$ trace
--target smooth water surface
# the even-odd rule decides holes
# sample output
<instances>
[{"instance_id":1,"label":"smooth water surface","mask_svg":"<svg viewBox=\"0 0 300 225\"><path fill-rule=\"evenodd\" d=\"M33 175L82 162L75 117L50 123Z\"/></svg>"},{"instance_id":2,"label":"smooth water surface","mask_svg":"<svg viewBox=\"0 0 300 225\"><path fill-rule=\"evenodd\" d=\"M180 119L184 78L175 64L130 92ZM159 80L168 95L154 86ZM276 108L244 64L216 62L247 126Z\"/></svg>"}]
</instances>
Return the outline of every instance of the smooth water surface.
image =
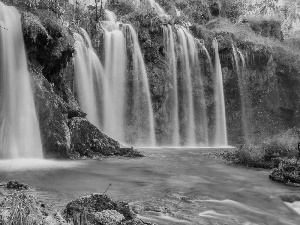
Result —
<instances>
[{"instance_id":1,"label":"smooth water surface","mask_svg":"<svg viewBox=\"0 0 300 225\"><path fill-rule=\"evenodd\" d=\"M26 161L0 161L0 177L1 181L17 179L36 188L35 194L41 199L47 202L62 207L70 200L88 193L104 192L111 183L111 186L106 193L115 200L124 200L129 202L137 208L142 206L148 210L139 216L145 221L150 221L160 224L249 224L264 224L269 225L300 224L300 216L293 209L293 205L283 203L278 196L291 193L295 194L299 192L298 188L288 187L268 180L268 170L257 170L227 165L213 158L203 156L203 152L211 152L211 149L172 149L143 149L149 157L136 159L114 158L103 159L102 161L85 160L79 161L39 161L26 163Z\"/></svg>"}]
</instances>

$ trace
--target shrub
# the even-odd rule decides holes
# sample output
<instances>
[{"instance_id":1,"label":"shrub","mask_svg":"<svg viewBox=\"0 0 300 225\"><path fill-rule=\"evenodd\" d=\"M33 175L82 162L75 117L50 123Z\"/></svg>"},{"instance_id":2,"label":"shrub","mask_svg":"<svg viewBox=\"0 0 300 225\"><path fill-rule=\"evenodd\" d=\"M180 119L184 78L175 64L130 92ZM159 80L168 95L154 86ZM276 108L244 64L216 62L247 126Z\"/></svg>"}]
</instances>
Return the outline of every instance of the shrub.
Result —
<instances>
[{"instance_id":1,"label":"shrub","mask_svg":"<svg viewBox=\"0 0 300 225\"><path fill-rule=\"evenodd\" d=\"M240 164L252 167L267 168L272 168L279 165L278 164L284 157L284 160L295 160L298 154L297 147L299 139L300 130L294 128L287 131L264 140L261 144L254 145L250 143L246 144L242 146L238 149L234 151L228 151L222 152L219 156L232 163L236 164Z\"/></svg>"},{"instance_id":2,"label":"shrub","mask_svg":"<svg viewBox=\"0 0 300 225\"><path fill-rule=\"evenodd\" d=\"M262 143L260 148L263 150L264 154L264 159L265 161L269 161L273 158L281 157L285 157L292 158L297 156L297 145L299 141L299 130L294 128L287 131L281 134L275 135L275 136L271 138L266 140Z\"/></svg>"},{"instance_id":3,"label":"shrub","mask_svg":"<svg viewBox=\"0 0 300 225\"><path fill-rule=\"evenodd\" d=\"M117 1L108 0L106 4L106 8L111 11L113 11L116 15L120 16L124 16L135 11L136 7L135 1L131 0L127 0Z\"/></svg>"}]
</instances>

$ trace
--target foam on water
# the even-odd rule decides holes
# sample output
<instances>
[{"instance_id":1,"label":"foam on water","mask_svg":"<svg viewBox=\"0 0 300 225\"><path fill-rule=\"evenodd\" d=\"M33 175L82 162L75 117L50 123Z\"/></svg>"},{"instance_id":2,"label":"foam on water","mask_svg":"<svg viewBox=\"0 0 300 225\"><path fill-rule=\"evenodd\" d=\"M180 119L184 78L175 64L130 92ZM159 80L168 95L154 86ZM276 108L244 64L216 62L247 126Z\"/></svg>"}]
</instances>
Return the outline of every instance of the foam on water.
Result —
<instances>
[{"instance_id":1,"label":"foam on water","mask_svg":"<svg viewBox=\"0 0 300 225\"><path fill-rule=\"evenodd\" d=\"M288 203L286 202L285 204L291 209L295 211L296 213L300 215L300 201L296 201L298 202Z\"/></svg>"},{"instance_id":2,"label":"foam on water","mask_svg":"<svg viewBox=\"0 0 300 225\"><path fill-rule=\"evenodd\" d=\"M80 166L84 165L84 161L59 161L55 160L35 159L15 159L11 160L0 160L0 171L5 171L12 172L17 171L38 170L54 170L72 168L77 168Z\"/></svg>"},{"instance_id":3,"label":"foam on water","mask_svg":"<svg viewBox=\"0 0 300 225\"><path fill-rule=\"evenodd\" d=\"M266 216L270 219L282 222L279 224L292 225L297 225L291 221L282 218L274 214L269 213L260 209L249 206L245 204L240 203L236 201L228 199L222 200L216 200L212 199L210 200L195 200L192 202L206 202L215 203L218 205L226 205L233 209L237 209L238 210L238 214L241 214L241 212L244 212L252 214L259 216L261 215L265 217ZM213 211L206 211L206 213L200 213L199 216L209 216L217 218L222 220L227 216L233 217L235 218L239 218L239 216L231 215L220 214Z\"/></svg>"}]
</instances>

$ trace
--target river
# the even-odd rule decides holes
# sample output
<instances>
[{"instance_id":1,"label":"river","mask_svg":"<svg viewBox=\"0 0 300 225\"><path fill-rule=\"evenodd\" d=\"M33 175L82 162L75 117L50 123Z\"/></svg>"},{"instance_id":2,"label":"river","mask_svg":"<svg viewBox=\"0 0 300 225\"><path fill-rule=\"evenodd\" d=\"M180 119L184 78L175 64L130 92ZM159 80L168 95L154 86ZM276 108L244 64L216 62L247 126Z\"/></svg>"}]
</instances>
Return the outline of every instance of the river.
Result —
<instances>
[{"instance_id":1,"label":"river","mask_svg":"<svg viewBox=\"0 0 300 225\"><path fill-rule=\"evenodd\" d=\"M0 161L0 177L1 181L16 179L34 187L36 197L55 207L63 207L71 200L85 194L103 192L107 189L106 194L113 199L128 201L137 210L142 209L139 216L142 220L164 225L175 224L233 225L237 224L250 225L300 225L300 215L296 212L298 204L287 204L281 201L279 196L289 194L295 194L299 192L298 188L286 186L272 181L268 179L269 170L264 170L228 165L215 158L204 156L203 153L213 151L209 149L183 149L158 148L154 149L143 149L147 157L135 159L127 158L107 158L100 161L96 160L64 161L36 160Z\"/></svg>"}]
</instances>

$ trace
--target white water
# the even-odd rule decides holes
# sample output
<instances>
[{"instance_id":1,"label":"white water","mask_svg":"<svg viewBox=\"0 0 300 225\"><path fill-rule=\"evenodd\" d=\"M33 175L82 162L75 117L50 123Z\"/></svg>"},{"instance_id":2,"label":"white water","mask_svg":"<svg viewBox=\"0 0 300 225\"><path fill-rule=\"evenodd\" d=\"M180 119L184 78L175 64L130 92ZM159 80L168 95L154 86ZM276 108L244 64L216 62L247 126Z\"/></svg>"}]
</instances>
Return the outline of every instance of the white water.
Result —
<instances>
[{"instance_id":1,"label":"white water","mask_svg":"<svg viewBox=\"0 0 300 225\"><path fill-rule=\"evenodd\" d=\"M125 74L126 76L126 42L123 34L121 30L119 30L119 23L115 23L115 15L107 10L106 15L109 21L109 22L103 25L105 33L105 62L104 67L105 73L103 77L103 81L102 85L104 90L103 99L103 107L104 111L103 118L104 123L103 126L103 131L110 136L123 143L126 143L125 136L125 131L126 121L125 117L126 97L125 93L126 81Z\"/></svg>"},{"instance_id":2,"label":"white water","mask_svg":"<svg viewBox=\"0 0 300 225\"><path fill-rule=\"evenodd\" d=\"M134 142L139 146L156 146L156 141L154 123L154 116L153 112L148 79L146 69L141 50L139 44L137 35L133 27L129 24L124 24L123 29L124 35L129 39L129 43L132 47L133 73L133 100L134 98L133 107L133 113L135 122L137 125L138 136L138 141Z\"/></svg>"},{"instance_id":3,"label":"white water","mask_svg":"<svg viewBox=\"0 0 300 225\"><path fill-rule=\"evenodd\" d=\"M28 70L21 24L21 20L20 15L15 8L6 6L0 2L0 80L0 158L42 158L43 154L39 126L34 101L33 93L31 85L30 76Z\"/></svg>"},{"instance_id":4,"label":"white water","mask_svg":"<svg viewBox=\"0 0 300 225\"><path fill-rule=\"evenodd\" d=\"M215 131L214 146L228 146L227 135L226 119L225 106L224 91L223 84L222 69L221 67L218 47L218 43L216 39L213 40L213 45L215 52L215 80L214 84L215 88L214 87L215 95Z\"/></svg>"},{"instance_id":5,"label":"white water","mask_svg":"<svg viewBox=\"0 0 300 225\"><path fill-rule=\"evenodd\" d=\"M102 122L100 118L101 112L102 112L98 106L97 97L102 96L98 94L101 91L99 86L97 85L100 81L103 70L102 65L92 46L89 38L85 31L82 29L83 36L77 34L73 35L76 41L75 46L76 46L75 69L75 80L76 94L78 98L79 103L83 111L87 113L87 117L93 124L99 128L101 127Z\"/></svg>"},{"instance_id":6,"label":"white water","mask_svg":"<svg viewBox=\"0 0 300 225\"><path fill-rule=\"evenodd\" d=\"M249 130L250 129L249 122L249 112L250 107L248 102L249 96L248 90L248 86L246 82L245 73L244 71L246 67L245 59L241 51L239 50L232 44L233 56L234 56L235 68L237 73L239 88L241 99L241 101L242 123L244 136L245 143L246 142L250 141L250 137ZM240 60L241 58L242 65L240 65Z\"/></svg>"},{"instance_id":7,"label":"white water","mask_svg":"<svg viewBox=\"0 0 300 225\"><path fill-rule=\"evenodd\" d=\"M177 73L177 58L175 52L175 44L173 32L172 28L169 24L167 27L163 25L163 31L164 43L166 50L166 52L169 57L169 69L171 70L171 74L170 85L171 85L166 102L166 110L171 118L168 119L169 123L170 124L163 124L163 126L172 126L172 131L170 136L164 138L167 145L168 144L174 146L178 146L180 145L179 122L179 118L178 109L179 111L178 102L178 85L177 78L178 80Z\"/></svg>"},{"instance_id":8,"label":"white water","mask_svg":"<svg viewBox=\"0 0 300 225\"><path fill-rule=\"evenodd\" d=\"M181 61L180 70L182 77L181 82L183 86L182 91L183 95L181 99L184 105L183 109L185 118L187 120L186 125L184 131L184 135L186 139L186 145L196 145L195 129L195 125L194 120L195 120L194 113L194 103L192 89L193 91L192 84L192 72L191 63L189 56L190 54L194 58L196 48L193 42L191 42L190 35L184 27L178 27L178 35L180 47L180 59Z\"/></svg>"},{"instance_id":9,"label":"white water","mask_svg":"<svg viewBox=\"0 0 300 225\"><path fill-rule=\"evenodd\" d=\"M77 93L80 105L87 114L92 123L93 123L105 133L123 143L138 146L156 146L154 123L154 118L146 69L136 33L132 26L128 24L122 24L116 21L114 13L106 10L107 21L102 22L102 26L104 30L105 50L104 69L91 44L89 36L83 30L84 38L80 35L75 36L77 41L75 65L76 81ZM132 46L129 50L132 53L128 56L126 46ZM128 59L131 59L132 65L128 65ZM127 74L130 69L132 71Z\"/></svg>"},{"instance_id":10,"label":"white water","mask_svg":"<svg viewBox=\"0 0 300 225\"><path fill-rule=\"evenodd\" d=\"M90 67L89 58L95 57L82 57L83 51L78 50L77 69L77 74L84 74L78 80L82 87L86 83L86 88L78 88L80 103L90 119L94 123L105 133L124 144L147 147L156 147L157 140L161 146L208 146L208 124L204 91L200 66L200 61L198 57L198 42L184 26L177 26L173 31L171 25L163 26L165 51L170 71L166 71L170 76L170 84L164 105L163 120L159 126L166 128L160 139L156 140L155 129L155 123L147 74L145 65L136 32L131 25L118 22L114 13L106 10L107 21L102 21L102 26L104 31L105 49L104 66L96 76L98 78L83 78L88 74L83 67ZM166 14L155 1L134 1L140 8L147 4L154 8L161 15ZM214 143L214 146L227 146L227 135L223 133L226 129L226 122L225 129L217 130L217 136L225 136L224 141ZM93 90L96 79L99 91ZM89 38L86 34L84 38L90 42ZM94 55L91 43L89 48ZM216 105L221 104L221 99ZM98 66L102 68L100 61ZM99 112L99 106L103 109ZM179 50L177 54L176 48Z\"/></svg>"}]
</instances>

